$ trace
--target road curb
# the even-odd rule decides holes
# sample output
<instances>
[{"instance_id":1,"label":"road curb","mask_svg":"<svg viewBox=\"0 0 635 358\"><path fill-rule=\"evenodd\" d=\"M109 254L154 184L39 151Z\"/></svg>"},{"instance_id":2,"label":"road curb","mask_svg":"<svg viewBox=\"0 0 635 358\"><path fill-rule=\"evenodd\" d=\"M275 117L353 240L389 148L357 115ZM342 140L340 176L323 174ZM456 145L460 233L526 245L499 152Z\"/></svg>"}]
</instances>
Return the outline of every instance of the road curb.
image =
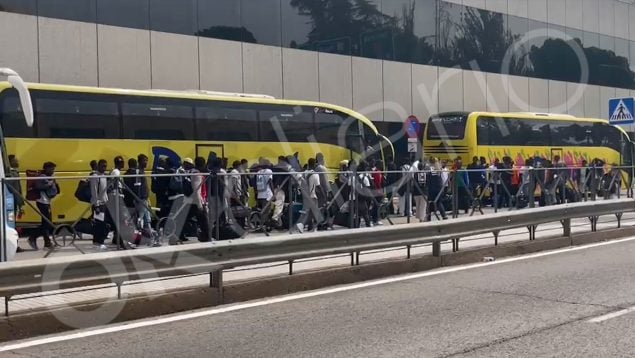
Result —
<instances>
[{"instance_id":1,"label":"road curb","mask_svg":"<svg viewBox=\"0 0 635 358\"><path fill-rule=\"evenodd\" d=\"M224 304L233 303L293 293L423 271L446 266L453 266L479 262L485 257L499 258L526 254L635 236L635 227L576 234L569 237L557 237L504 244L498 246L472 249L451 253L444 253L440 258L428 255L414 256L410 259L393 259L375 262L363 263L357 266L335 268L297 273L293 275L278 276L227 283L223 288ZM103 317L99 317L99 312L122 305L121 311L111 323L123 322L215 306L219 305L219 296L216 288L199 287L170 291L157 294L132 297L121 300L111 300L80 304L46 311L22 312L0 319L0 342L4 342L73 330L57 318L71 316L79 311L95 311L89 322L82 322L84 327L104 325Z\"/></svg>"}]
</instances>

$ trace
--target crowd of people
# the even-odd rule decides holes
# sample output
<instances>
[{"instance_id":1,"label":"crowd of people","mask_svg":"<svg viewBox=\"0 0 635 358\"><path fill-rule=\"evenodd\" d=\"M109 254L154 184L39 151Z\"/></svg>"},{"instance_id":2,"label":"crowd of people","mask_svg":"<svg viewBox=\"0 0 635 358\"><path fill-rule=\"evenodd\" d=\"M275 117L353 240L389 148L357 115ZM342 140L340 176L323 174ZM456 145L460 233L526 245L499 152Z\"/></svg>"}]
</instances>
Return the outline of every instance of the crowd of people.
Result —
<instances>
[{"instance_id":1,"label":"crowd of people","mask_svg":"<svg viewBox=\"0 0 635 358\"><path fill-rule=\"evenodd\" d=\"M278 156L276 165L265 157L250 166L246 159L230 163L212 153L209 158L185 158L177 162L168 157L159 157L148 179L149 158L143 154L125 161L121 155L113 158L111 170L106 159L90 161L91 174L78 184L75 195L79 201L90 204L90 233L96 246L107 250L106 241L112 232L112 244L121 249L127 249L145 242L151 245L160 245L155 228L161 227L172 243L196 237L201 241L242 237L242 230L289 230L300 232L331 229L335 226L355 227L383 225L382 219L388 215L416 216L421 222L448 218L448 212L479 210L488 205L497 208L528 206L539 188L538 205L552 205L579 200L594 187L601 195L614 193L622 186L619 170L605 170L605 163L595 158L590 165L584 160L578 168L568 168L558 155L550 161L539 158L529 158L517 166L509 156L489 162L483 157L474 157L469 165L464 166L460 157L450 161L434 158L418 161L403 160L398 164L389 158L386 164L377 159L341 161L337 171L329 173L323 154L319 153L301 166L298 155ZM33 201L42 218L40 227L29 236L28 243L34 250L38 249L37 238L42 237L47 248L52 246L53 224L50 205L61 189L54 178L56 163L47 162L36 175L41 178L28 181L26 200ZM17 213L23 212L24 202L19 181L9 181L16 200ZM10 155L10 176L19 177L19 161ZM256 228L250 220L253 212L258 213L260 226ZM154 193L156 208L152 207L150 200Z\"/></svg>"}]
</instances>

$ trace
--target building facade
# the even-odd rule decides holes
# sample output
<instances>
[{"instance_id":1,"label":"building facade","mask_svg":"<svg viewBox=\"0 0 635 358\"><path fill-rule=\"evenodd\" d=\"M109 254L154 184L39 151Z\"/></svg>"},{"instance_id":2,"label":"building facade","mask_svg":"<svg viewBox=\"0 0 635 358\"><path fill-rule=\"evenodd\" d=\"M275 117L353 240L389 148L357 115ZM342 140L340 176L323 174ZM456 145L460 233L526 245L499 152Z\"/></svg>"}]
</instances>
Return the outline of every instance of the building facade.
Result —
<instances>
[{"instance_id":1,"label":"building facade","mask_svg":"<svg viewBox=\"0 0 635 358\"><path fill-rule=\"evenodd\" d=\"M364 113L387 135L400 131L403 121L412 113L422 120L437 112L464 110L521 111L567 113L579 116L608 118L608 98L635 95L635 4L623 0L197 0L0 0L0 65L15 68L29 81L141 89L155 88L179 90L195 89L266 94L281 98L314 100L343 105Z\"/></svg>"}]
</instances>

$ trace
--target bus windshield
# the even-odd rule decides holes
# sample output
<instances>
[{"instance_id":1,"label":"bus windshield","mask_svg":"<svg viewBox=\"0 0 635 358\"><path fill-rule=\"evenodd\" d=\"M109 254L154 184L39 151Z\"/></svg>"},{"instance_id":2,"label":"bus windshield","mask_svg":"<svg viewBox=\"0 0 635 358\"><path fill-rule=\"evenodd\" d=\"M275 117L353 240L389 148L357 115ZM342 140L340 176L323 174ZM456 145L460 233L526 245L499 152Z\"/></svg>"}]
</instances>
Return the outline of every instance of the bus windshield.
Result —
<instances>
[{"instance_id":1,"label":"bus windshield","mask_svg":"<svg viewBox=\"0 0 635 358\"><path fill-rule=\"evenodd\" d=\"M467 120L467 114L454 114L444 115L432 116L428 122L427 135L427 140L444 140L448 139L459 140L464 139Z\"/></svg>"}]
</instances>

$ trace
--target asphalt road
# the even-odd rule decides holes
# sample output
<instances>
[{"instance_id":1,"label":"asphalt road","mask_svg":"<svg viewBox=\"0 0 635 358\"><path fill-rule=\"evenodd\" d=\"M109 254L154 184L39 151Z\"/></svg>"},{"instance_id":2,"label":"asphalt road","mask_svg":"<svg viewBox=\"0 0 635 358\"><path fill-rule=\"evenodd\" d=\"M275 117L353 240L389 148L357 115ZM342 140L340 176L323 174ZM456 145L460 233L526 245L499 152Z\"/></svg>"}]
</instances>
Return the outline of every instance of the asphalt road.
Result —
<instances>
[{"instance_id":1,"label":"asphalt road","mask_svg":"<svg viewBox=\"0 0 635 358\"><path fill-rule=\"evenodd\" d=\"M596 357L632 357L635 353L635 311L596 324L588 320L635 306L635 240L574 251L508 262L498 262L492 265L286 301L213 314L204 317L40 345L8 352L1 352L0 356L79 357L297 357L514 357L573 356Z\"/></svg>"}]
</instances>

